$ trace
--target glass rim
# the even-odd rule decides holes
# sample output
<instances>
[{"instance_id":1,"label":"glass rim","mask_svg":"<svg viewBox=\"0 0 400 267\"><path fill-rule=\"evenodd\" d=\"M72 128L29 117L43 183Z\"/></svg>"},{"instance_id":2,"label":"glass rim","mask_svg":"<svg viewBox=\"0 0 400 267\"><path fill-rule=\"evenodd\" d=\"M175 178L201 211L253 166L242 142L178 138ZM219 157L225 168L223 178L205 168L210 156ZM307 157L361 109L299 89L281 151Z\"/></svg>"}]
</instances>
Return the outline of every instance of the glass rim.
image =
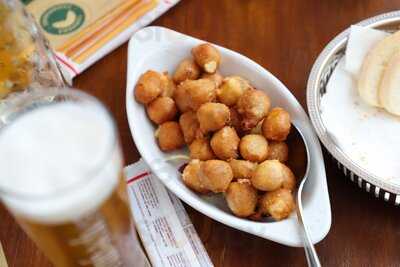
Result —
<instances>
[{"instance_id":1,"label":"glass rim","mask_svg":"<svg viewBox=\"0 0 400 267\"><path fill-rule=\"evenodd\" d=\"M106 166L113 152L118 147L117 128L112 115L105 105L97 98L83 91L74 88L65 87L61 88L48 88L36 89L35 91L13 97L12 102L16 104L21 103L25 103L25 108L30 105L34 105L34 108L25 112L18 111L18 109L15 105L11 105L5 109L5 116L17 115L17 116L0 126L0 136L3 130L14 121L32 111L49 106L43 104L35 105L35 101L48 97L66 96L75 97L79 100L83 100L94 105L103 111L110 127L111 135L109 144L105 144L109 147L105 149L104 157L94 164L94 167L82 174L82 177L90 177L86 179L79 179L79 181L71 183L52 192L43 194L36 194L26 191L12 190L8 187L0 184L0 200L4 197L11 197L23 199L37 200L41 200L59 195L61 193L70 192L96 178ZM52 101L47 103L51 105L56 105L60 103L73 102L73 100L67 100L62 102ZM11 111L16 109L15 113ZM3 113L0 117L4 117Z\"/></svg>"}]
</instances>

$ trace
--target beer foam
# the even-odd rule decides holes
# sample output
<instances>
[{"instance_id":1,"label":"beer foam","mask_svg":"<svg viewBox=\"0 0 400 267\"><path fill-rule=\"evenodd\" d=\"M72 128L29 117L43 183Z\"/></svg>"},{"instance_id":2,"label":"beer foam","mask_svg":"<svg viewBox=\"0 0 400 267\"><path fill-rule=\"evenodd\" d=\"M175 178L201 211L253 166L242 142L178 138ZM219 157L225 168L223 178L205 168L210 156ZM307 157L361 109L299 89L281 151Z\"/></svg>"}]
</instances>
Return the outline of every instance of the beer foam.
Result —
<instances>
[{"instance_id":1,"label":"beer foam","mask_svg":"<svg viewBox=\"0 0 400 267\"><path fill-rule=\"evenodd\" d=\"M106 198L110 195L117 185L122 167L122 161L118 145L115 144L114 128L108 114L100 105L93 103L84 103L64 102L41 107L24 114L0 131L0 187L3 192L2 199L11 212L18 216L44 223L58 223L74 221L99 207Z\"/></svg>"}]
</instances>

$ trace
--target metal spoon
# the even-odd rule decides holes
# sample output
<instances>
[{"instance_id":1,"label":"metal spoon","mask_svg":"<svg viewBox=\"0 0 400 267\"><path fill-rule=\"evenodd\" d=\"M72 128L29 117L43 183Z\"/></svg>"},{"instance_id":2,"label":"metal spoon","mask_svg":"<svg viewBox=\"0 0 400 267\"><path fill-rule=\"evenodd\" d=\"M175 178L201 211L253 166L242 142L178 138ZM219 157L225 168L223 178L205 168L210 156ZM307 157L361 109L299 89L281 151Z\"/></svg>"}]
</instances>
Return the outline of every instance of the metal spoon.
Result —
<instances>
[{"instance_id":1,"label":"metal spoon","mask_svg":"<svg viewBox=\"0 0 400 267\"><path fill-rule=\"evenodd\" d=\"M297 191L297 205L296 205L300 234L303 241L306 258L309 266L312 267L320 267L321 265L313 244L304 221L303 214L302 195L304 186L306 183L310 170L310 156L309 149L304 140L304 136L296 126L292 124L292 129L286 141L287 144L290 149L290 156L287 163L293 172L297 177L303 177ZM167 161L182 160L186 162L190 159L185 155L176 155L168 158ZM272 222L272 218L265 218L263 222ZM180 172L182 172L185 164L180 167Z\"/></svg>"},{"instance_id":2,"label":"metal spoon","mask_svg":"<svg viewBox=\"0 0 400 267\"><path fill-rule=\"evenodd\" d=\"M303 241L305 253L307 260L308 266L313 267L320 267L321 265L317 254L308 232L304 219L303 215L303 211L302 196L304 185L306 184L310 169L310 155L309 150L304 140L303 134L293 125L291 133L288 138L287 142L291 150L290 155L293 156L287 164L292 168L294 173L299 177L303 177L298 189L297 194L297 203L296 207L297 211L297 216L300 228L300 233Z\"/></svg>"}]
</instances>

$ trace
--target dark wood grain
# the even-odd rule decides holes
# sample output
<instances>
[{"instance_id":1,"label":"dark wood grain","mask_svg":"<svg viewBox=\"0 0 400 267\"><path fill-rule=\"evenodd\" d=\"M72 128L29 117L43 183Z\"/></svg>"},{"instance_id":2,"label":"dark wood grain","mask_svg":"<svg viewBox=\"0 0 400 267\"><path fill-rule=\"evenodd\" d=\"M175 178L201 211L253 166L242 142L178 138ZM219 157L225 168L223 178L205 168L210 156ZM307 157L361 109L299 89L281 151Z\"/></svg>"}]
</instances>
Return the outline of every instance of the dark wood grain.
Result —
<instances>
[{"instance_id":1,"label":"dark wood grain","mask_svg":"<svg viewBox=\"0 0 400 267\"><path fill-rule=\"evenodd\" d=\"M308 0L185 0L153 23L210 41L237 51L253 59L272 72L288 86L305 108L305 88L309 72L316 57L329 40L351 24L371 16L400 8L400 0L338 0L334 1ZM331 201L333 218L331 232L317 247L323 266L400 266L400 228L398 224L400 217L399 209L380 201L361 191L347 180L336 168L325 152L328 179ZM214 221L188 207L190 216L215 265L235 267L270 266L306 266L302 249L289 248L235 230ZM127 48L125 44L101 60L75 80L75 86L93 94L101 99L113 113L118 123L126 162L131 163L138 160L139 156L131 137L128 126L125 108L126 62ZM24 266L43 267L50 265L4 209L0 206L0 237L10 266Z\"/></svg>"}]
</instances>

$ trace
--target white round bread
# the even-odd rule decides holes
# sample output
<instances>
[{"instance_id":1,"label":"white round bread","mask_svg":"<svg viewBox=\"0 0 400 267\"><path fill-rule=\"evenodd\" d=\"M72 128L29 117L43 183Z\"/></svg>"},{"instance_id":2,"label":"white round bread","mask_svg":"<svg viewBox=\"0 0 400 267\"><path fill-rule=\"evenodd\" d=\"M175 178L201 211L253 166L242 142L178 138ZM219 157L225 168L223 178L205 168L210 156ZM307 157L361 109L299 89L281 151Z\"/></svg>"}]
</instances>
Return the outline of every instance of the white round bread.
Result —
<instances>
[{"instance_id":1,"label":"white round bread","mask_svg":"<svg viewBox=\"0 0 400 267\"><path fill-rule=\"evenodd\" d=\"M400 116L400 51L393 56L388 65L383 75L382 80L379 91L379 99L382 106L390 113Z\"/></svg>"},{"instance_id":2,"label":"white round bread","mask_svg":"<svg viewBox=\"0 0 400 267\"><path fill-rule=\"evenodd\" d=\"M399 31L387 37L381 41L371 49L364 60L359 77L357 86L360 95L363 100L370 105L377 107L382 107L380 100L380 96L379 92L381 85L383 75L389 63L393 57L400 49L400 31Z\"/></svg>"}]
</instances>

